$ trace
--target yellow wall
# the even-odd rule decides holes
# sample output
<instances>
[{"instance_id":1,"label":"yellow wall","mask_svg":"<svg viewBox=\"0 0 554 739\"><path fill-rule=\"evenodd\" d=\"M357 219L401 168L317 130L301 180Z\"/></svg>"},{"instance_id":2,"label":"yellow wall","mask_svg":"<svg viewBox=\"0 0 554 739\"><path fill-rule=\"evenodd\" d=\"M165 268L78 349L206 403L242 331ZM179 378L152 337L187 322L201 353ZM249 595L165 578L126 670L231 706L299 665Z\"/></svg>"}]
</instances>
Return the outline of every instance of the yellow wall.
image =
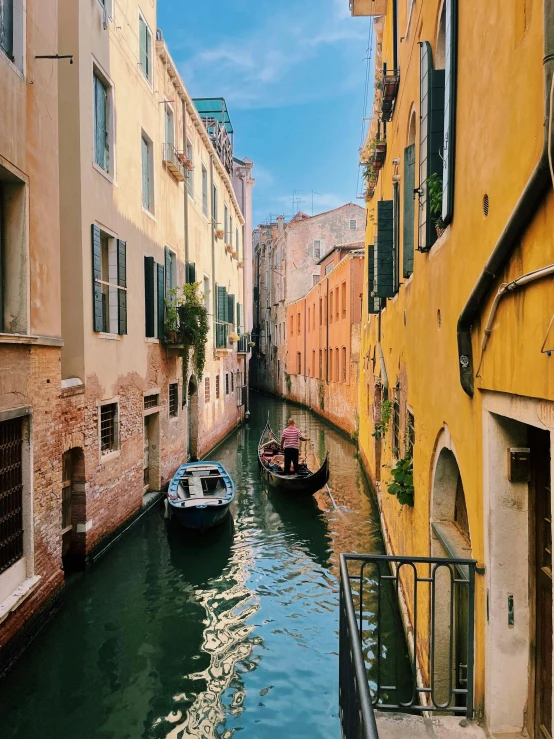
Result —
<instances>
[{"instance_id":1,"label":"yellow wall","mask_svg":"<svg viewBox=\"0 0 554 739\"><path fill-rule=\"evenodd\" d=\"M505 298L499 309L473 400L464 393L459 382L456 321L517 201L540 155L543 133L542 2L516 0L509 11L502 0L485 3L459 3L455 189L454 222L428 253L414 253L414 274L402 284L396 297L388 301L382 313L382 346L391 390L399 380L403 407L406 403L414 412L416 443L414 457L415 507L401 509L396 499L386 493L385 486L391 472L381 466L393 463L389 433L384 441L381 460L376 459L372 407L375 379L380 373L377 349L378 318L367 314L367 282L364 287L364 304L360 390L360 448L373 481L382 477L380 499L390 547L395 554L431 554L430 530L432 469L436 442L443 426L450 432L463 483L469 519L473 557L484 562L484 497L483 482L482 389L554 400L554 360L539 352L553 312L552 280L544 280ZM434 56L441 1L416 2L408 29L405 3L399 1L399 61L401 81L393 118L387 127L387 156L373 198L368 201L367 244L374 244L376 201L392 198L393 158L399 158L402 233L402 186L404 149L408 144L410 110L416 110L416 188L419 183L419 41L430 41ZM493 292L501 283L554 262L554 228L553 199L550 193L537 213L505 271L498 279ZM477 578L477 702L482 701L484 673L484 579ZM392 68L391 3L389 3L376 70L385 62ZM492 300L492 293L472 334L474 358L477 367L484 323ZM489 196L490 210L486 218L482 206L484 194ZM417 205L415 201L415 244L417 248Z\"/></svg>"}]
</instances>

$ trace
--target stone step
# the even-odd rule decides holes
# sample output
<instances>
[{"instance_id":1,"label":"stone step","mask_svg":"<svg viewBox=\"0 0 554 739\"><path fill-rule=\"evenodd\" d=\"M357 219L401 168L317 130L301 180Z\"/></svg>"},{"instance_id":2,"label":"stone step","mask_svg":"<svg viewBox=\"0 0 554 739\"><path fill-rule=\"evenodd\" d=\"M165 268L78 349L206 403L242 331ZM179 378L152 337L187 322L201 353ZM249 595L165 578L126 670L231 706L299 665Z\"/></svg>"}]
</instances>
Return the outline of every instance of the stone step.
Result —
<instances>
[{"instance_id":1,"label":"stone step","mask_svg":"<svg viewBox=\"0 0 554 739\"><path fill-rule=\"evenodd\" d=\"M485 730L475 722L471 722L458 716L438 716L430 718L400 713L376 712L376 717L379 739L485 739L489 736Z\"/></svg>"}]
</instances>

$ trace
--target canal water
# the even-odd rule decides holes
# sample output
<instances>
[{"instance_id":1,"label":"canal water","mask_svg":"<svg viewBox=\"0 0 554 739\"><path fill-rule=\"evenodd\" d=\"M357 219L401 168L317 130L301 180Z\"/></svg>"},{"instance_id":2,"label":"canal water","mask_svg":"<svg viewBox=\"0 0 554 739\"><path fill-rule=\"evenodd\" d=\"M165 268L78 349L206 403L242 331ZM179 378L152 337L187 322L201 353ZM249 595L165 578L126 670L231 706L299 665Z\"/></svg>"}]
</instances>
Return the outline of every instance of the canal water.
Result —
<instances>
[{"instance_id":1,"label":"canal water","mask_svg":"<svg viewBox=\"0 0 554 739\"><path fill-rule=\"evenodd\" d=\"M87 572L74 577L67 588L63 606L0 684L0 734L3 739L119 739L242 737L246 739L337 739L340 735L338 709L338 553L384 551L376 511L357 459L355 446L311 412L252 393L251 420L215 450L213 456L225 465L238 487L231 520L205 536L195 536L167 525L161 504L154 507ZM257 443L268 415L274 430L281 429L291 414L302 431L310 436L319 452L330 452L330 486L337 508L325 491L306 501L293 501L261 486L257 468ZM405 649L397 621L392 618L388 650Z\"/></svg>"}]
</instances>

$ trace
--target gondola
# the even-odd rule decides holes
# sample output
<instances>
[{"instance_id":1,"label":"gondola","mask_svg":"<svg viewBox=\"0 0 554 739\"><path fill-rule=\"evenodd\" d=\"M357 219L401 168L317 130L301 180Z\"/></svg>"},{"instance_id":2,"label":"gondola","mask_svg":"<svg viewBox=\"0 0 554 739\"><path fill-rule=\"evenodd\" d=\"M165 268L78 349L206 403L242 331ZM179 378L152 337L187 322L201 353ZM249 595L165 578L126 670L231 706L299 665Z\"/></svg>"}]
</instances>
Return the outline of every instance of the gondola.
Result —
<instances>
[{"instance_id":1,"label":"gondola","mask_svg":"<svg viewBox=\"0 0 554 739\"><path fill-rule=\"evenodd\" d=\"M223 466L218 462L205 462L185 463L180 466L170 482L167 495L169 517L174 517L185 527L202 531L218 524L226 517L235 494L235 489L233 481Z\"/></svg>"},{"instance_id":2,"label":"gondola","mask_svg":"<svg viewBox=\"0 0 554 739\"><path fill-rule=\"evenodd\" d=\"M275 455L275 450L280 447L280 443L267 422L259 442L258 451L258 458L261 477L270 486L278 490L299 496L306 496L314 494L326 485L329 478L328 453L323 463L317 471L313 472L305 466L298 474L283 474L272 468L272 460Z\"/></svg>"}]
</instances>

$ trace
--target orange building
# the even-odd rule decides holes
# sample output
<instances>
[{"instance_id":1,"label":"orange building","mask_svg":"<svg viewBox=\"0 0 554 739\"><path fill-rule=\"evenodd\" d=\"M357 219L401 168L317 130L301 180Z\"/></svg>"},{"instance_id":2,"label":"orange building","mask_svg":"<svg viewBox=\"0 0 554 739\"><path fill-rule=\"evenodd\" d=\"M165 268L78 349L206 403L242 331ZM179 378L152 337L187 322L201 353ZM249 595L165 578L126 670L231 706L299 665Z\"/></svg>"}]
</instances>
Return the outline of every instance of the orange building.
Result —
<instances>
[{"instance_id":1,"label":"orange building","mask_svg":"<svg viewBox=\"0 0 554 739\"><path fill-rule=\"evenodd\" d=\"M286 373L287 397L308 406L350 434L356 435L358 430L358 414L352 411L358 406L357 386L359 374L360 329L364 267L363 242L335 246L320 262L321 275L318 283L304 297L287 306L287 354Z\"/></svg>"}]
</instances>

